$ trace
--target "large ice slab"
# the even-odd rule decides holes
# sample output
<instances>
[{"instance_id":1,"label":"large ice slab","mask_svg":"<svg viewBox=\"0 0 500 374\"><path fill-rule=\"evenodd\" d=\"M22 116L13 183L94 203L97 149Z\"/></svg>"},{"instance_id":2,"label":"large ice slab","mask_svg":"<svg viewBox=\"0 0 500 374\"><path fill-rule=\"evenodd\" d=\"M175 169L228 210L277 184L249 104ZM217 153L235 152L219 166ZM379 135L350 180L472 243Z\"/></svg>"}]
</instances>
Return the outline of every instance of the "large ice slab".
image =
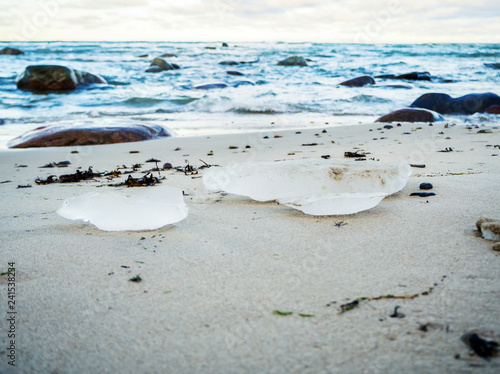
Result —
<instances>
[{"instance_id":1,"label":"large ice slab","mask_svg":"<svg viewBox=\"0 0 500 374\"><path fill-rule=\"evenodd\" d=\"M153 230L182 220L188 215L188 209L183 199L182 191L178 188L166 186L127 189L98 193L89 193L79 196L66 199L61 207L56 212L63 217L72 220L83 220L91 223L103 231L134 231Z\"/></svg>"},{"instance_id":2,"label":"large ice slab","mask_svg":"<svg viewBox=\"0 0 500 374\"><path fill-rule=\"evenodd\" d=\"M203 178L206 188L211 191L221 191L246 196L258 201L276 200L280 203L302 211L307 214L320 215L351 214L374 207L386 196L401 190L406 184L411 172L409 165L405 163L388 163L369 161L332 160L294 160L275 162L250 162L219 168L212 167L206 171Z\"/></svg>"}]
</instances>

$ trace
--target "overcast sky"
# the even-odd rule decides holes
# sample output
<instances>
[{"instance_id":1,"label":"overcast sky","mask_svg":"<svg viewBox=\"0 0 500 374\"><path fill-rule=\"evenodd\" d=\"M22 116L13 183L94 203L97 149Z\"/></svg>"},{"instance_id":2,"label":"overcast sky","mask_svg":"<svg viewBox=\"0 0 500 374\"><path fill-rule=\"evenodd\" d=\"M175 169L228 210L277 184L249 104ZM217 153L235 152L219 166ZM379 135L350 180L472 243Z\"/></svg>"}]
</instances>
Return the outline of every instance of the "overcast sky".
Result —
<instances>
[{"instance_id":1,"label":"overcast sky","mask_svg":"<svg viewBox=\"0 0 500 374\"><path fill-rule=\"evenodd\" d=\"M500 43L500 0L287 0L24 0L0 0L0 40L13 41L64 40L163 41L294 41L388 43L471 42Z\"/></svg>"}]
</instances>

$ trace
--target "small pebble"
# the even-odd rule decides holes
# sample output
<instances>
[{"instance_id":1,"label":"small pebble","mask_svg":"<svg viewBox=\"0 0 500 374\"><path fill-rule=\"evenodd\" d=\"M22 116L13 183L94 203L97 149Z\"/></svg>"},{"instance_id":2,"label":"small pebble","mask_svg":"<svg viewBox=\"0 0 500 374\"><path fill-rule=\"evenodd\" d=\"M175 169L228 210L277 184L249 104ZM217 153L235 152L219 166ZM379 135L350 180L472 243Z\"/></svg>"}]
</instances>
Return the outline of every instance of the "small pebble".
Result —
<instances>
[{"instance_id":1,"label":"small pebble","mask_svg":"<svg viewBox=\"0 0 500 374\"><path fill-rule=\"evenodd\" d=\"M385 129L391 129L394 127L391 125L387 125L383 126Z\"/></svg>"},{"instance_id":2,"label":"small pebble","mask_svg":"<svg viewBox=\"0 0 500 374\"><path fill-rule=\"evenodd\" d=\"M430 183L421 183L419 187L422 190L429 190L433 188L433 185Z\"/></svg>"},{"instance_id":3,"label":"small pebble","mask_svg":"<svg viewBox=\"0 0 500 374\"><path fill-rule=\"evenodd\" d=\"M330 155L322 155L321 158L326 159L330 159Z\"/></svg>"}]
</instances>

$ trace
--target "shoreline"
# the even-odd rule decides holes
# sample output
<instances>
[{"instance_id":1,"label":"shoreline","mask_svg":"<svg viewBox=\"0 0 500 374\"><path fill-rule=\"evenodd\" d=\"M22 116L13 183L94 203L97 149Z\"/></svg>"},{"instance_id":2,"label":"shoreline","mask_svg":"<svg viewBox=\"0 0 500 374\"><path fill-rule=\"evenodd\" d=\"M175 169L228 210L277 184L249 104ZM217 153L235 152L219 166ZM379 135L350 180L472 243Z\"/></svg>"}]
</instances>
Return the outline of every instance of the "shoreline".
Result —
<instances>
[{"instance_id":1,"label":"shoreline","mask_svg":"<svg viewBox=\"0 0 500 374\"><path fill-rule=\"evenodd\" d=\"M136 143L40 149L0 150L0 183L2 204L1 227L5 234L0 255L0 269L3 273L9 261L15 261L19 310L17 354L20 372L46 371L111 372L278 372L467 372L478 366L487 374L499 371L499 358L487 362L471 354L459 338L471 329L488 340L500 340L498 284L500 253L490 250L493 243L478 236L474 222L481 216L499 218L498 169L500 132L498 124L475 128L435 123L404 123L386 130L385 123L344 126L321 126L314 129L258 131L254 133L175 137ZM121 165L143 164L142 171L155 166L145 161L153 157L174 166L213 164L223 166L248 161L318 158L344 159L344 152L359 150L376 160L425 164L426 168L415 168L404 190L385 198L377 207L353 215L325 217L309 216L273 202L261 203L242 197L206 191L200 176L162 170L163 184L183 189L189 210L186 220L152 231L102 232L86 222L66 220L55 213L65 198L106 189L106 181L69 184L35 185L34 178L73 173L77 168L110 171ZM339 315L339 306L363 297L387 295L420 295L412 299L384 299L360 302L358 307ZM436 196L425 198L409 196L423 182L433 183ZM72 164L65 168L38 168L44 164L66 160ZM397 305L404 318L391 318ZM128 281L137 274L144 280L138 283ZM2 357L0 371L10 371ZM0 277L1 289L7 287L5 277ZM6 305L6 292L1 293L2 305ZM275 310L294 314L277 315ZM32 188L15 188L30 183ZM487 128L491 133L476 132Z\"/></svg>"}]
</instances>

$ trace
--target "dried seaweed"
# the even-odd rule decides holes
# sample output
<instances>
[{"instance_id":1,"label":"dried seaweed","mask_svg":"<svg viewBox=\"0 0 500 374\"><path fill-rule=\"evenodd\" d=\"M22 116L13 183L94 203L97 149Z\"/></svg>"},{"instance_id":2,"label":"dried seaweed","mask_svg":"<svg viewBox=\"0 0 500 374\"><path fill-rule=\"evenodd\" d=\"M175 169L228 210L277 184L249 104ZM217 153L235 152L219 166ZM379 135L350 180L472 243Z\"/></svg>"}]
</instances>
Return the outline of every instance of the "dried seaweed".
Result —
<instances>
[{"instance_id":1,"label":"dried seaweed","mask_svg":"<svg viewBox=\"0 0 500 374\"><path fill-rule=\"evenodd\" d=\"M451 152L455 151L450 147L448 147L443 150L436 151L438 152L447 153L447 152Z\"/></svg>"},{"instance_id":2,"label":"dried seaweed","mask_svg":"<svg viewBox=\"0 0 500 374\"><path fill-rule=\"evenodd\" d=\"M344 157L347 158L364 158L368 155L364 153L360 153L360 151L358 150L354 152L346 151L348 152L344 152Z\"/></svg>"},{"instance_id":3,"label":"dried seaweed","mask_svg":"<svg viewBox=\"0 0 500 374\"><path fill-rule=\"evenodd\" d=\"M67 167L72 163L69 161L61 161L59 162L54 162L43 165L45 166L41 166L38 168L46 168L63 167Z\"/></svg>"},{"instance_id":4,"label":"dried seaweed","mask_svg":"<svg viewBox=\"0 0 500 374\"><path fill-rule=\"evenodd\" d=\"M101 177L102 173L92 171L92 167L89 167L88 170L84 171L77 170L75 173L62 175L59 178L59 182L62 183L74 183L95 178L96 177Z\"/></svg>"},{"instance_id":5,"label":"dried seaweed","mask_svg":"<svg viewBox=\"0 0 500 374\"><path fill-rule=\"evenodd\" d=\"M108 186L120 186L135 187L139 187L152 186L162 182L161 181L160 179L152 175L152 173L149 173L140 178L135 178L130 175L128 176L127 180L121 183L110 185Z\"/></svg>"},{"instance_id":6,"label":"dried seaweed","mask_svg":"<svg viewBox=\"0 0 500 374\"><path fill-rule=\"evenodd\" d=\"M477 333L471 332L462 335L461 339L465 344L479 356L487 360L491 357L498 355L500 347L497 341L488 341L480 337Z\"/></svg>"},{"instance_id":7,"label":"dried seaweed","mask_svg":"<svg viewBox=\"0 0 500 374\"><path fill-rule=\"evenodd\" d=\"M138 283L142 282L142 278L138 275L135 276L129 279L129 281Z\"/></svg>"},{"instance_id":8,"label":"dried seaweed","mask_svg":"<svg viewBox=\"0 0 500 374\"><path fill-rule=\"evenodd\" d=\"M432 293L432 292L437 284L436 282L433 287L430 287L425 291L411 295L394 295L390 294L373 297L359 297L354 300L344 304L340 305L340 309L338 314L342 314L346 312L354 309L360 305L360 301L372 301L384 299L414 299L420 296L426 296ZM404 318L396 312L399 306L394 309L394 313L395 317ZM337 302L332 302L326 305L328 307ZM443 281L446 277L444 275L441 281Z\"/></svg>"},{"instance_id":9,"label":"dried seaweed","mask_svg":"<svg viewBox=\"0 0 500 374\"><path fill-rule=\"evenodd\" d=\"M19 185L18 184L17 189L26 188L32 188L32 185L30 184L26 184L28 185Z\"/></svg>"}]
</instances>

